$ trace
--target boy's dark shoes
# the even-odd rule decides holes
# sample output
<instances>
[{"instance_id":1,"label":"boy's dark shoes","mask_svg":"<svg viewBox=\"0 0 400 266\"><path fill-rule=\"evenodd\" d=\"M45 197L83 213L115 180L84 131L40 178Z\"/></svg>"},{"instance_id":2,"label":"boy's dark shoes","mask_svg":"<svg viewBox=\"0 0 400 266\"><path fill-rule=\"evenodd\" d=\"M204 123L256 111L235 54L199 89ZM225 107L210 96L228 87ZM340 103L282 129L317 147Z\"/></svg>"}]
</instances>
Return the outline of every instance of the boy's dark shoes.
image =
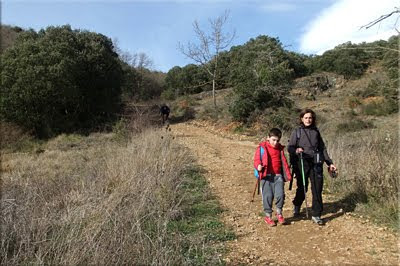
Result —
<instances>
[{"instance_id":1,"label":"boy's dark shoes","mask_svg":"<svg viewBox=\"0 0 400 266\"><path fill-rule=\"evenodd\" d=\"M276 226L275 221L274 221L270 218L272 217L266 216L264 220L267 225L271 227Z\"/></svg>"},{"instance_id":2,"label":"boy's dark shoes","mask_svg":"<svg viewBox=\"0 0 400 266\"><path fill-rule=\"evenodd\" d=\"M324 226L324 222L320 217L316 216L312 216L312 221L317 224L322 226L323 224Z\"/></svg>"},{"instance_id":3,"label":"boy's dark shoes","mask_svg":"<svg viewBox=\"0 0 400 266\"><path fill-rule=\"evenodd\" d=\"M285 220L282 214L277 214L277 217L278 223L283 225L284 223L285 225Z\"/></svg>"}]
</instances>

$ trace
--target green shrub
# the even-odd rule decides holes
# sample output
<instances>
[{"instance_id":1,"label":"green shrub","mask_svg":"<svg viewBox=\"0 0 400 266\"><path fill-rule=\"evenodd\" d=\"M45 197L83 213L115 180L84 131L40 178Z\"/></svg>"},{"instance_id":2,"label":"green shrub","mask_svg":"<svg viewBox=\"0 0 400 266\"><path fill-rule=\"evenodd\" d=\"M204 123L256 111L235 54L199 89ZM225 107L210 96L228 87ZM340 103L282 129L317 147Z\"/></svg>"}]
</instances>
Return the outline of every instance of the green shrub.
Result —
<instances>
[{"instance_id":1,"label":"green shrub","mask_svg":"<svg viewBox=\"0 0 400 266\"><path fill-rule=\"evenodd\" d=\"M167 89L162 92L160 97L163 99L168 100L174 100L175 98L175 93L174 91L170 89Z\"/></svg>"},{"instance_id":2,"label":"green shrub","mask_svg":"<svg viewBox=\"0 0 400 266\"><path fill-rule=\"evenodd\" d=\"M272 113L270 117L271 124L274 126L286 131L291 130L294 126L295 122L293 118L293 110L289 108L279 108L279 109Z\"/></svg>"},{"instance_id":3,"label":"green shrub","mask_svg":"<svg viewBox=\"0 0 400 266\"><path fill-rule=\"evenodd\" d=\"M242 122L248 121L247 120L250 115L255 109L253 100L251 98L247 98L235 97L233 103L229 106L229 110L234 120Z\"/></svg>"},{"instance_id":4,"label":"green shrub","mask_svg":"<svg viewBox=\"0 0 400 266\"><path fill-rule=\"evenodd\" d=\"M349 96L347 100L348 104L348 105L350 108L354 108L360 105L361 103L360 99L357 97L353 96Z\"/></svg>"},{"instance_id":5,"label":"green shrub","mask_svg":"<svg viewBox=\"0 0 400 266\"><path fill-rule=\"evenodd\" d=\"M373 123L368 121L364 121L360 119L353 119L353 120L339 124L336 131L338 132L336 133L354 132L366 129L372 128L374 127Z\"/></svg>"},{"instance_id":6,"label":"green shrub","mask_svg":"<svg viewBox=\"0 0 400 266\"><path fill-rule=\"evenodd\" d=\"M398 102L392 99L385 99L384 101L378 102L374 102L364 105L362 108L363 113L367 115L381 116L385 116L394 113L398 112L399 110Z\"/></svg>"},{"instance_id":7,"label":"green shrub","mask_svg":"<svg viewBox=\"0 0 400 266\"><path fill-rule=\"evenodd\" d=\"M173 122L180 122L189 120L194 118L195 116L195 111L193 107L194 103L195 104L193 99L189 97L182 97L174 103L174 105L170 107L172 111L170 117L170 121Z\"/></svg>"},{"instance_id":8,"label":"green shrub","mask_svg":"<svg viewBox=\"0 0 400 266\"><path fill-rule=\"evenodd\" d=\"M112 129L113 134L114 132L115 139L120 140L125 140L130 136L130 132L128 128L128 123L129 123L127 119L122 118L116 122L113 126Z\"/></svg>"},{"instance_id":9,"label":"green shrub","mask_svg":"<svg viewBox=\"0 0 400 266\"><path fill-rule=\"evenodd\" d=\"M120 88L123 74L118 56L114 51L112 41L104 35L86 31L72 30L70 26L49 27L36 33L33 30L21 33L13 46L6 50L1 56L1 81L0 102L0 115L8 121L15 123L28 130L32 130L38 137L47 137L64 132L68 133L78 130L84 130L89 129L111 120L119 109L120 103Z\"/></svg>"}]
</instances>

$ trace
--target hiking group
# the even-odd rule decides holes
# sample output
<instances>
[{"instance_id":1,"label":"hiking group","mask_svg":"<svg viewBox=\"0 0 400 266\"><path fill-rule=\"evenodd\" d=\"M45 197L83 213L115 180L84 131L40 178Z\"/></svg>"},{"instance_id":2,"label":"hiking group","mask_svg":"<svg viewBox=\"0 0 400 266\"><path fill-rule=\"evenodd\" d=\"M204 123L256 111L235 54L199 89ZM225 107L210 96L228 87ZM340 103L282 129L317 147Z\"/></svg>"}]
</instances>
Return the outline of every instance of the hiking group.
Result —
<instances>
[{"instance_id":1,"label":"hiking group","mask_svg":"<svg viewBox=\"0 0 400 266\"><path fill-rule=\"evenodd\" d=\"M285 219L282 212L285 198L284 187L284 182L288 181L293 182L293 178L297 179L297 187L295 197L293 201L293 215L297 217L300 213L302 203L306 200L306 194L308 187L308 183L311 183L312 199L312 221L319 225L323 225L324 221L320 218L323 210L322 192L323 186L323 162L327 164L329 173L336 173L337 169L329 156L325 145L321 135L316 125L316 115L314 111L310 109L305 109L300 114L300 126L293 131L290 137L287 149L290 156L290 165L287 161L284 152L284 146L279 143L283 133L277 128L270 129L266 141L260 143L255 152L254 159L254 170L257 181L256 186L261 192L263 208L266 216L264 220L267 225L275 227L276 223L272 216L272 206L275 198L277 223L285 224ZM307 200L306 202L306 213L308 218ZM291 166L292 172L289 171Z\"/></svg>"}]
</instances>

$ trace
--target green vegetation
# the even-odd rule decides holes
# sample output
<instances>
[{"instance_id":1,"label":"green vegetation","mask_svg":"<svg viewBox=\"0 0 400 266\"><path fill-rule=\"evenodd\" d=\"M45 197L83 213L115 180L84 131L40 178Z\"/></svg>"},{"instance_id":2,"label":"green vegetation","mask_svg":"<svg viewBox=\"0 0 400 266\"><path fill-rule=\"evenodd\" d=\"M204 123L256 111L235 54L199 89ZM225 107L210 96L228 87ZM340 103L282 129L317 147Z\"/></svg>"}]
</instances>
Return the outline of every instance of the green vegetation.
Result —
<instances>
[{"instance_id":1,"label":"green vegetation","mask_svg":"<svg viewBox=\"0 0 400 266\"><path fill-rule=\"evenodd\" d=\"M243 46L233 47L230 52L232 57L231 66L232 66L230 83L234 85L234 92L233 101L230 107L230 111L234 120L246 122L251 114L257 110L263 111L267 108L285 107L290 108L292 104L288 97L289 89L295 75L295 71L291 66L288 53L283 50L282 45L278 39L272 38L265 36L260 36L255 39L252 39Z\"/></svg>"},{"instance_id":2,"label":"green vegetation","mask_svg":"<svg viewBox=\"0 0 400 266\"><path fill-rule=\"evenodd\" d=\"M353 118L353 119L343 123L338 124L337 130L337 134L338 133L355 132L358 131L365 129L373 128L374 126L372 122L362 120L357 118Z\"/></svg>"},{"instance_id":3,"label":"green vegetation","mask_svg":"<svg viewBox=\"0 0 400 266\"><path fill-rule=\"evenodd\" d=\"M50 27L37 33L33 31L27 31L19 34L15 44L4 52L1 56L1 73L0 116L8 121L12 122L34 132L38 137L48 137L60 133L96 127L110 120L119 109L120 103L120 90L122 73L117 54L114 53L111 40L103 35L84 31L73 30L68 26L61 27Z\"/></svg>"},{"instance_id":4,"label":"green vegetation","mask_svg":"<svg viewBox=\"0 0 400 266\"><path fill-rule=\"evenodd\" d=\"M187 172L184 182L181 189L181 193L185 193L186 196L182 204L185 206L182 217L174 221L170 222L168 226L170 233L180 233L185 235L185 239L189 240L187 244L183 245L184 249L184 254L187 259L187 263L191 265L218 264L222 263L215 255L215 251L222 252L223 250L215 244L222 241L232 240L236 238L233 232L225 227L218 219L218 215L223 212L218 202L211 194L206 182L199 169L193 168ZM206 244L207 248L201 249L193 249L189 242L194 239L202 243Z\"/></svg>"},{"instance_id":5,"label":"green vegetation","mask_svg":"<svg viewBox=\"0 0 400 266\"><path fill-rule=\"evenodd\" d=\"M378 60L383 60L385 66L387 70L391 75L392 80L398 76L398 71L394 70L398 68L398 36L393 36L387 41L382 40L369 43L353 44L349 42L339 45L333 49L326 51L322 56L314 56L307 59L305 61L310 73L314 72L327 71L333 72L342 75L348 79L354 79L360 77L372 63Z\"/></svg>"},{"instance_id":6,"label":"green vegetation","mask_svg":"<svg viewBox=\"0 0 400 266\"><path fill-rule=\"evenodd\" d=\"M328 149L340 172L339 178L328 184L331 190L341 196L339 203L348 204L348 210L365 213L382 223L398 227L398 134L393 117L398 115L399 49L397 35L388 40L357 44L344 43L320 56L308 56L286 50L278 38L261 35L218 55L218 72L215 76L217 93L221 92L217 107L210 103L199 106L197 100L212 90L212 80L204 65L175 66L166 73L152 71L145 56L123 54L107 36L83 30L73 30L68 26L49 27L38 32L2 25L1 54L0 128L1 150L6 159L2 165L2 237L0 257L2 264L165 264L219 264L217 253L221 252L221 242L236 238L217 218L222 210L210 192L200 170L193 168L190 153L159 132L155 136L145 131L149 126L159 122L157 102L160 98L171 100L171 124L197 117L224 125L240 134L265 132L265 128L278 127L287 132L295 125L299 108L310 107L317 111L321 128L326 131ZM291 94L295 79L311 74L316 76L309 82L318 81L325 87L319 93ZM332 83L327 76L329 71L341 82ZM110 134L91 133L100 129L112 130ZM154 155L172 158L168 164ZM146 100L144 111L135 103ZM381 129L387 123L391 129ZM141 134L131 138L132 132ZM206 64L213 65L215 58ZM35 137L48 138L38 141Z\"/></svg>"},{"instance_id":7,"label":"green vegetation","mask_svg":"<svg viewBox=\"0 0 400 266\"><path fill-rule=\"evenodd\" d=\"M183 67L176 66L169 70L165 78L166 88L163 93L163 97L167 99L174 99L180 96L190 94L198 93L207 90L211 90L211 83L210 78L202 67L192 64L190 64Z\"/></svg>"}]
</instances>

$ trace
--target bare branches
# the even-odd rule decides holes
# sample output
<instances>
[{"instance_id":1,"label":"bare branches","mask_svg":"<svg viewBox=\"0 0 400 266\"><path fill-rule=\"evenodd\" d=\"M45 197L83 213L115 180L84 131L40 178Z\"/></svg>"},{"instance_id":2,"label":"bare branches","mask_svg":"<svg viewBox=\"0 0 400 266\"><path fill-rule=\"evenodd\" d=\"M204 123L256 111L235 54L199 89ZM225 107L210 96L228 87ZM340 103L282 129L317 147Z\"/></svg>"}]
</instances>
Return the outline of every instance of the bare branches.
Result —
<instances>
[{"instance_id":1,"label":"bare branches","mask_svg":"<svg viewBox=\"0 0 400 266\"><path fill-rule=\"evenodd\" d=\"M198 22L194 20L193 27L198 43L197 44L190 42L187 43L186 47L180 43L178 43L178 49L187 57L191 59L205 68L208 74L212 77L213 89L214 104L216 107L215 96L215 84L217 76L218 62L218 57L220 52L229 47L235 36L235 31L231 32L224 32L223 29L227 22L229 17L229 11L226 10L223 14L215 19L209 19L208 21L211 29L209 34L202 30Z\"/></svg>"},{"instance_id":2,"label":"bare branches","mask_svg":"<svg viewBox=\"0 0 400 266\"><path fill-rule=\"evenodd\" d=\"M336 49L345 50L363 50L370 53L376 52L376 49L380 49L395 52L400 53L400 50L391 48L389 47L385 47L377 45L373 45L375 46L368 46L360 48L361 47L341 47Z\"/></svg>"},{"instance_id":3,"label":"bare branches","mask_svg":"<svg viewBox=\"0 0 400 266\"><path fill-rule=\"evenodd\" d=\"M178 45L178 49L187 57L202 65L205 65L221 52L223 50L227 48L231 43L235 36L235 32L230 32L224 33L223 28L227 22L229 15L229 11L225 11L225 13L215 19L209 19L211 30L209 34L208 34L200 28L198 21L194 21L193 25L193 29L196 35L198 41L198 45L189 41L186 47L180 43Z\"/></svg>"},{"instance_id":4,"label":"bare branches","mask_svg":"<svg viewBox=\"0 0 400 266\"><path fill-rule=\"evenodd\" d=\"M151 69L153 66L153 62L151 58L146 54L142 52L138 53L136 53L132 55L132 58L130 63L131 65L132 66L138 69L145 69L143 68Z\"/></svg>"},{"instance_id":5,"label":"bare branches","mask_svg":"<svg viewBox=\"0 0 400 266\"><path fill-rule=\"evenodd\" d=\"M380 22L388 18L394 14L399 13L400 13L400 8L396 7L395 6L395 10L388 14L380 16L380 17L372 21L367 24L360 27L360 29L364 28L367 29L371 28L371 27ZM398 21L398 17L395 24L395 29ZM396 29L396 30L398 33L400 32Z\"/></svg>"}]
</instances>

